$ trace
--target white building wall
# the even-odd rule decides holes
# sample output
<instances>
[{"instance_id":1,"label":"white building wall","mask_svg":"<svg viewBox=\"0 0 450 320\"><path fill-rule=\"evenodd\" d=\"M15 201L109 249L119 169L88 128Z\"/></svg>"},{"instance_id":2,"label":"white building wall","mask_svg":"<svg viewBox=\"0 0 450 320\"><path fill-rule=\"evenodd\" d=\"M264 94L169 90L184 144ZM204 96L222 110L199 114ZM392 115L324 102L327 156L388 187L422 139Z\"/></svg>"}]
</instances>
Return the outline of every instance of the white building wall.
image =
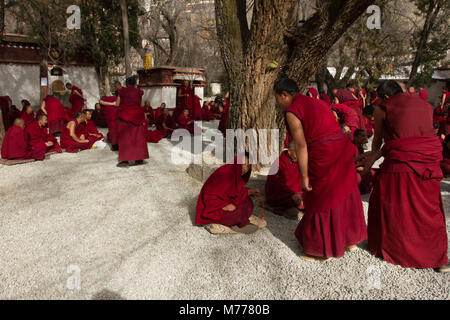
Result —
<instances>
[{"instance_id":1,"label":"white building wall","mask_svg":"<svg viewBox=\"0 0 450 320\"><path fill-rule=\"evenodd\" d=\"M22 64L0 64L0 96L9 96L12 100L13 105L16 105L20 111L22 107L21 100L25 99L28 100L35 109L40 105L40 65Z\"/></svg>"},{"instance_id":2,"label":"white building wall","mask_svg":"<svg viewBox=\"0 0 450 320\"><path fill-rule=\"evenodd\" d=\"M151 105L154 109L158 108L163 102L166 103L167 108L176 108L176 103L177 87L144 87L140 89L144 90L143 103L144 104L146 100L149 100Z\"/></svg>"},{"instance_id":3,"label":"white building wall","mask_svg":"<svg viewBox=\"0 0 450 320\"><path fill-rule=\"evenodd\" d=\"M200 103L202 106L204 99L204 87L195 87L194 90L195 95L196 95L201 99Z\"/></svg>"}]
</instances>

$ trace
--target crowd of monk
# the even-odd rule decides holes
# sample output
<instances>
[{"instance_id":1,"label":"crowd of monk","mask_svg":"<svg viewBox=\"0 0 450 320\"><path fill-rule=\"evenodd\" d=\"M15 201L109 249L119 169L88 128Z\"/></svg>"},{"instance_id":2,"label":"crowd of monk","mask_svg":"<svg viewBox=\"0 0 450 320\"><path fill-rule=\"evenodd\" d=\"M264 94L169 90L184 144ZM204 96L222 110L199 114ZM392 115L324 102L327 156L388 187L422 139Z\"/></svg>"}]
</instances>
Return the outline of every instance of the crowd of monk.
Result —
<instances>
[{"instance_id":1,"label":"crowd of monk","mask_svg":"<svg viewBox=\"0 0 450 320\"><path fill-rule=\"evenodd\" d=\"M394 81L384 82L369 98L366 91L349 85L344 89L333 90L333 97L320 93L312 86L304 96L294 81L284 77L275 84L274 93L278 105L284 110L287 132L285 149L270 171L265 187L265 200L274 213L293 219L301 219L294 234L303 249L302 258L308 261L324 261L345 256L345 252L357 250L360 243L368 238L368 249L373 255L393 264L414 268L433 268L441 272L449 272L447 253L448 244L445 217L440 190L440 182L448 171L446 167L450 140L445 127L450 121L448 110L450 93L444 89L441 105L434 109L427 101L428 95L422 88L417 95L414 90ZM251 173L248 153L235 158L234 163L225 165L215 171L205 183L198 198L196 212L196 225L218 224L230 227L234 232L248 234L257 232L258 226L250 222L254 204L252 198L261 196L261 191L247 188ZM364 216L361 194L371 193L367 225ZM373 135L372 151L364 152L364 146ZM375 162L383 156L384 160L379 169L371 169Z\"/></svg>"}]
</instances>

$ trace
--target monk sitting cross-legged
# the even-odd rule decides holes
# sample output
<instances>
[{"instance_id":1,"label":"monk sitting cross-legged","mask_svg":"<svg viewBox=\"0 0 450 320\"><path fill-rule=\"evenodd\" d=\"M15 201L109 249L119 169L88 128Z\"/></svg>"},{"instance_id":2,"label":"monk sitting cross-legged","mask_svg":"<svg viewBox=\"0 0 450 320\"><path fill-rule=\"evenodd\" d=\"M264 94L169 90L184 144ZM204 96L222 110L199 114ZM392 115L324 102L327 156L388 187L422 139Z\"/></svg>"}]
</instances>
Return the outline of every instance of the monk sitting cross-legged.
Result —
<instances>
[{"instance_id":1,"label":"monk sitting cross-legged","mask_svg":"<svg viewBox=\"0 0 450 320\"><path fill-rule=\"evenodd\" d=\"M69 153L76 153L81 150L86 150L91 149L93 145L96 141L96 138L92 136L88 137L83 133L83 129L81 123L85 122L86 116L82 113L77 113L74 120L70 121L63 129L61 136L61 147L65 149Z\"/></svg>"},{"instance_id":2,"label":"monk sitting cross-legged","mask_svg":"<svg viewBox=\"0 0 450 320\"><path fill-rule=\"evenodd\" d=\"M83 112L85 114L86 118L85 122L81 124L84 126L84 132L86 137L94 137L97 141L104 140L104 138L103 134L99 132L93 120L92 119L93 111L88 109Z\"/></svg>"},{"instance_id":3,"label":"monk sitting cross-legged","mask_svg":"<svg viewBox=\"0 0 450 320\"><path fill-rule=\"evenodd\" d=\"M289 219L298 219L299 211L304 209L302 198L302 190L301 177L296 155L294 142L289 143L288 150L285 150L271 168L265 187L266 199L268 205L274 208L274 213L284 216Z\"/></svg>"},{"instance_id":4,"label":"monk sitting cross-legged","mask_svg":"<svg viewBox=\"0 0 450 320\"><path fill-rule=\"evenodd\" d=\"M179 128L187 130L192 134L194 133L194 122L192 119L188 108L185 108L182 114L180 114L178 118Z\"/></svg>"},{"instance_id":5,"label":"monk sitting cross-legged","mask_svg":"<svg viewBox=\"0 0 450 320\"><path fill-rule=\"evenodd\" d=\"M62 150L55 137L49 134L48 131L47 124L48 120L46 114L40 114L37 119L37 121L35 121L30 125L26 127L25 131L27 135L28 139L28 143L33 150L41 150L45 153L53 152L62 153Z\"/></svg>"},{"instance_id":6,"label":"monk sitting cross-legged","mask_svg":"<svg viewBox=\"0 0 450 320\"><path fill-rule=\"evenodd\" d=\"M1 155L3 159L12 160L29 160L27 159L43 160L45 156L45 150L37 149L39 150L32 150L28 147L27 142L27 138L26 134L24 130L24 119L19 118L14 121L13 126L8 129L4 138L1 149Z\"/></svg>"},{"instance_id":7,"label":"monk sitting cross-legged","mask_svg":"<svg viewBox=\"0 0 450 320\"><path fill-rule=\"evenodd\" d=\"M251 175L251 168L247 154L244 159L236 157L233 164L228 164L221 167L212 174L205 183L198 198L195 223L198 225L219 224L230 227L234 232L249 234L258 231L258 226L251 224L249 218L251 217L254 206L250 196L255 195L260 195L260 191L255 189L250 189L246 187Z\"/></svg>"}]
</instances>

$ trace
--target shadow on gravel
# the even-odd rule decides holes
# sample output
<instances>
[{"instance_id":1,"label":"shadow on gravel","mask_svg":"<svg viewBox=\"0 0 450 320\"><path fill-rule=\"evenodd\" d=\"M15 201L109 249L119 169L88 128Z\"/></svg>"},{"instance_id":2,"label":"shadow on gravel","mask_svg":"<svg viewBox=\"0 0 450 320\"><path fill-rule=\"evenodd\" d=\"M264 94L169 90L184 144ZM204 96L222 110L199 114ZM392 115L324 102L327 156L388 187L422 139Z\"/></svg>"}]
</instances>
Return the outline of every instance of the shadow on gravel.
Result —
<instances>
[{"instance_id":1,"label":"shadow on gravel","mask_svg":"<svg viewBox=\"0 0 450 320\"><path fill-rule=\"evenodd\" d=\"M92 298L92 300L127 300L127 299L112 291L105 289L95 294Z\"/></svg>"}]
</instances>

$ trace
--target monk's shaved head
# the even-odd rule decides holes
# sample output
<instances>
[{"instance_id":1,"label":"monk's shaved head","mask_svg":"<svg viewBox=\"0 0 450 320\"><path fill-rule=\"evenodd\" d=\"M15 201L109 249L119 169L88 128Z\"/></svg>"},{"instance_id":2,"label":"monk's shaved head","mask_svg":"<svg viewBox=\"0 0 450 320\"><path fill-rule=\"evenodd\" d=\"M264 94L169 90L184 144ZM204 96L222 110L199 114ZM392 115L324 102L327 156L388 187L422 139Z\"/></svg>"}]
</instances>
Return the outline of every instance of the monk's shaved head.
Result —
<instances>
[{"instance_id":1,"label":"monk's shaved head","mask_svg":"<svg viewBox=\"0 0 450 320\"><path fill-rule=\"evenodd\" d=\"M21 118L16 118L14 121L14 126L18 126L22 128L23 129L25 124L24 120Z\"/></svg>"},{"instance_id":2,"label":"monk's shaved head","mask_svg":"<svg viewBox=\"0 0 450 320\"><path fill-rule=\"evenodd\" d=\"M47 115L43 113L39 114L37 117L37 121L39 121L43 119L43 118L47 118Z\"/></svg>"}]
</instances>

